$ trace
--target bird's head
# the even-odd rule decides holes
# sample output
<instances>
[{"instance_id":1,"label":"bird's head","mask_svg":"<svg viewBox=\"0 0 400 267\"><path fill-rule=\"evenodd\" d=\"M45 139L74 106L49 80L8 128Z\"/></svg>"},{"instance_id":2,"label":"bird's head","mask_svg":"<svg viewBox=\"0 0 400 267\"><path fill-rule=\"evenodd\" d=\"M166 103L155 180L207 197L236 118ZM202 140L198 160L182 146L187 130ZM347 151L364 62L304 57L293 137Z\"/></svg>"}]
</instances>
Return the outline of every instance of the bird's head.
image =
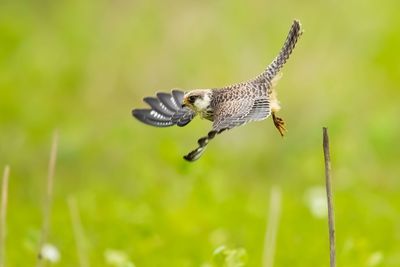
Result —
<instances>
[{"instance_id":1,"label":"bird's head","mask_svg":"<svg viewBox=\"0 0 400 267\"><path fill-rule=\"evenodd\" d=\"M182 106L185 107L191 108L193 110L197 112L201 112L204 111L209 108L209 107L211 103L211 99L212 91L209 89L200 89L196 90L190 91L184 95L183 102Z\"/></svg>"}]
</instances>

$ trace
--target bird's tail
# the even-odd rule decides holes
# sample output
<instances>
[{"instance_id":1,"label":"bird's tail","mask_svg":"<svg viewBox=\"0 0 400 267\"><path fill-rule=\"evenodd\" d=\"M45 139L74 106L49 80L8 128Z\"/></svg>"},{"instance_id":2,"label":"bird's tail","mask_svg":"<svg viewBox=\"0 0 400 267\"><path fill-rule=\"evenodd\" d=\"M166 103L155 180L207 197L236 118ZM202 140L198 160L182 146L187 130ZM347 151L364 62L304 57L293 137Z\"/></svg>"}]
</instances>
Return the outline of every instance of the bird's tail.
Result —
<instances>
[{"instance_id":1,"label":"bird's tail","mask_svg":"<svg viewBox=\"0 0 400 267\"><path fill-rule=\"evenodd\" d=\"M300 22L298 20L294 20L285 42L279 54L272 62L263 73L258 76L255 80L261 79L265 79L270 82L274 79L288 59L292 52L299 38L303 33Z\"/></svg>"}]
</instances>

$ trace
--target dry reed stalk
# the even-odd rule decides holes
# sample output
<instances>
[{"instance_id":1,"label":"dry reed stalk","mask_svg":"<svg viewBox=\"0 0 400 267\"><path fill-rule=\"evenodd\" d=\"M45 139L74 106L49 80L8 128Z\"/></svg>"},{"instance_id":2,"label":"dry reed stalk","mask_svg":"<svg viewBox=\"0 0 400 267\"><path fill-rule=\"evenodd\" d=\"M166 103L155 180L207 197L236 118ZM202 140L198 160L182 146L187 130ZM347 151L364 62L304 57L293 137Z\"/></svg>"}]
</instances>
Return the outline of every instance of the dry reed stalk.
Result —
<instances>
[{"instance_id":1,"label":"dry reed stalk","mask_svg":"<svg viewBox=\"0 0 400 267\"><path fill-rule=\"evenodd\" d=\"M331 164L330 155L329 142L328 129L325 127L323 127L323 149L324 153L325 173L326 191L327 195L328 213L328 220L330 248L330 267L335 267L336 265L335 239L335 225L334 212L333 199L331 183Z\"/></svg>"}]
</instances>

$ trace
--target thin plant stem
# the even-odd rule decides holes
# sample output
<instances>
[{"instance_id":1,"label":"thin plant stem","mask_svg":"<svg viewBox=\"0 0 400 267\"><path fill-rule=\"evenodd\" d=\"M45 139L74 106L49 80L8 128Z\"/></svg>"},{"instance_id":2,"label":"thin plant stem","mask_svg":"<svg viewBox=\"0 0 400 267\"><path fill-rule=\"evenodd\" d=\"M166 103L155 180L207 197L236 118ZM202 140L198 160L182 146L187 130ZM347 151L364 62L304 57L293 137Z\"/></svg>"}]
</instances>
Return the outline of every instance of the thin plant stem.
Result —
<instances>
[{"instance_id":1,"label":"thin plant stem","mask_svg":"<svg viewBox=\"0 0 400 267\"><path fill-rule=\"evenodd\" d=\"M263 267L272 267L274 264L274 260L276 244L277 235L279 223L281 208L281 192L279 187L273 186L271 190L270 202L268 219L269 221L266 231L264 243L263 262Z\"/></svg>"},{"instance_id":2,"label":"thin plant stem","mask_svg":"<svg viewBox=\"0 0 400 267\"><path fill-rule=\"evenodd\" d=\"M326 193L327 193L328 215L329 236L330 246L330 267L336 267L336 262L335 241L335 227L334 210L332 190L331 181L331 166L330 153L329 142L328 129L325 127L323 127L323 149L324 153L325 171Z\"/></svg>"},{"instance_id":3,"label":"thin plant stem","mask_svg":"<svg viewBox=\"0 0 400 267\"><path fill-rule=\"evenodd\" d=\"M6 219L8 196L8 184L10 169L8 165L7 165L4 170L2 184L1 206L0 219L0 267L4 267L5 265L5 252L6 230Z\"/></svg>"},{"instance_id":4,"label":"thin plant stem","mask_svg":"<svg viewBox=\"0 0 400 267\"><path fill-rule=\"evenodd\" d=\"M75 240L76 244L77 253L80 265L78 266L83 267L90 267L89 262L87 256L87 252L86 241L84 233L84 229L83 229L76 200L73 196L69 196L67 200L69 208L74 235Z\"/></svg>"},{"instance_id":5,"label":"thin plant stem","mask_svg":"<svg viewBox=\"0 0 400 267\"><path fill-rule=\"evenodd\" d=\"M52 145L51 147L49 163L48 167L47 186L45 201L44 211L43 216L43 222L40 242L39 245L39 249L37 265L39 267L43 266L43 262L42 249L47 240L49 232L50 224L50 216L52 204L53 196L53 189L55 169L57 156L58 140L58 134L56 130L53 135Z\"/></svg>"}]
</instances>

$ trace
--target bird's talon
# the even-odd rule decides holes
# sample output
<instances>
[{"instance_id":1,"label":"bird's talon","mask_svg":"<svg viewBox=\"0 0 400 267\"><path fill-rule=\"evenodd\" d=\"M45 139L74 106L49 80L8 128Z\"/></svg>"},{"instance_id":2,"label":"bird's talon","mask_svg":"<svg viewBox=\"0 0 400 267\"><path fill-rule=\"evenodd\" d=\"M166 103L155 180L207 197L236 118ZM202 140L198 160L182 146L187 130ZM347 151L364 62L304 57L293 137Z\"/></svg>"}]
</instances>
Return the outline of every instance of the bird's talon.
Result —
<instances>
[{"instance_id":1,"label":"bird's talon","mask_svg":"<svg viewBox=\"0 0 400 267\"><path fill-rule=\"evenodd\" d=\"M273 112L272 116L274 124L277 129L282 137L283 137L285 133L288 130L285 127L285 123L283 119L279 117L277 117Z\"/></svg>"}]
</instances>

